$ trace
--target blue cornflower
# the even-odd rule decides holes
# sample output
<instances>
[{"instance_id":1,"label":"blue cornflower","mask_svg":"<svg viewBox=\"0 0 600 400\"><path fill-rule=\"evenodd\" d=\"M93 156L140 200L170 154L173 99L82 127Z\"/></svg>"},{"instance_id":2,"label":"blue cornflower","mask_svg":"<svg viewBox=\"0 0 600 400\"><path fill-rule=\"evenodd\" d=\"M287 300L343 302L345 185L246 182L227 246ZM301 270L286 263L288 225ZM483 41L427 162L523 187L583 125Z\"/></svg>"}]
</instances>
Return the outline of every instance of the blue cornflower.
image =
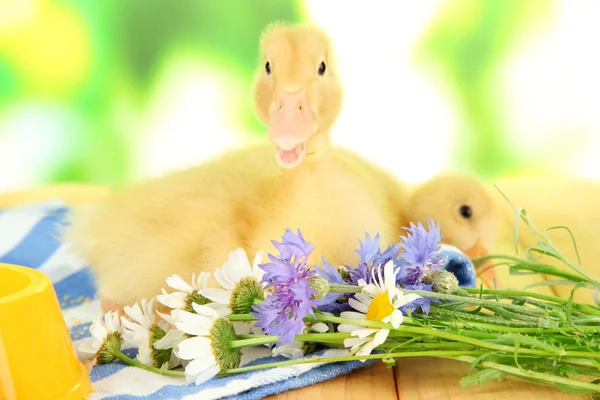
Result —
<instances>
[{"instance_id":1,"label":"blue cornflower","mask_svg":"<svg viewBox=\"0 0 600 400\"><path fill-rule=\"evenodd\" d=\"M379 265L377 266L385 265L389 260L393 260L395 265L398 266L399 260L399 254L401 245L402 244L398 243L393 245L388 245L388 248L383 252L378 254L373 260L373 265Z\"/></svg>"},{"instance_id":2,"label":"blue cornflower","mask_svg":"<svg viewBox=\"0 0 600 400\"><path fill-rule=\"evenodd\" d=\"M379 234L376 234L373 240L367 232L366 237L364 242L359 240L359 249L355 251L358 253L361 258L361 262L366 264L371 262L377 256L380 251L379 242Z\"/></svg>"},{"instance_id":3,"label":"blue cornflower","mask_svg":"<svg viewBox=\"0 0 600 400\"><path fill-rule=\"evenodd\" d=\"M388 248L383 252L380 251L380 239L377 233L372 240L368 233L366 233L366 237L364 242L359 240L360 249L355 251L360 255L361 259L356 268L348 268L351 283L358 284L359 280L364 280L367 284L371 283L373 274L372 273L373 269L381 267L390 260L394 260L394 264L397 265L397 258L400 247L400 243L393 245L388 245Z\"/></svg>"},{"instance_id":4,"label":"blue cornflower","mask_svg":"<svg viewBox=\"0 0 600 400\"><path fill-rule=\"evenodd\" d=\"M397 257L399 252L400 244L390 245L385 251L381 252L380 247L380 237L378 233L372 238L367 232L364 241L359 239L359 249L355 250L360 257L360 260L356 268L348 267L344 267L348 274L345 280L338 270L329 264L323 258L323 269L316 267L318 274L330 283L339 284L352 284L357 285L361 280L368 284L372 283L373 276L377 276L377 269L382 268L388 261L393 260L395 265L397 262ZM330 293L318 302L319 308L324 311L337 312L352 310L348 303L347 299L353 295L347 293L343 294L339 293ZM343 297L346 297L343 302L338 300Z\"/></svg>"},{"instance_id":5,"label":"blue cornflower","mask_svg":"<svg viewBox=\"0 0 600 400\"><path fill-rule=\"evenodd\" d=\"M279 258L288 261L293 258L297 260L304 257L304 260L307 260L309 256L314 250L314 246L309 242L304 239L299 229L298 229L296 235L291 229L287 228L282 237L282 242L272 241L273 244L279 253Z\"/></svg>"},{"instance_id":6,"label":"blue cornflower","mask_svg":"<svg viewBox=\"0 0 600 400\"><path fill-rule=\"evenodd\" d=\"M419 221L417 226L411 222L409 228L403 228L409 232L407 236L402 238L401 248L403 249L402 258L410 265L414 267L424 267L429 261L433 253L439 250L439 244L442 238L440 231L440 224L436 226L433 220L429 218L428 223L429 233Z\"/></svg>"},{"instance_id":7,"label":"blue cornflower","mask_svg":"<svg viewBox=\"0 0 600 400\"><path fill-rule=\"evenodd\" d=\"M407 315L407 310L411 309L415 312L419 307L424 314L428 314L430 308L431 302L437 303L441 303L441 300L425 297L419 297L418 299L414 300L410 303L400 308L403 314ZM428 284L419 281L414 284L410 285L404 285L404 289L413 290L432 291L432 285Z\"/></svg>"},{"instance_id":8,"label":"blue cornflower","mask_svg":"<svg viewBox=\"0 0 600 400\"><path fill-rule=\"evenodd\" d=\"M445 258L441 256L439 251L441 238L439 222L437 227L433 220L429 218L428 223L429 232L419 221L417 225L410 223L410 228L403 228L409 232L407 236L402 238L400 245L402 250L401 255L403 265L397 277L397 281L404 286L417 284L422 276L427 270L441 267L445 262Z\"/></svg>"},{"instance_id":9,"label":"blue cornflower","mask_svg":"<svg viewBox=\"0 0 600 400\"><path fill-rule=\"evenodd\" d=\"M316 276L315 271L311 270L307 264L307 260L314 247L302 237L300 231L296 234L287 228L281 243L272 241L279 253L279 257L269 254L270 263L258 265L265 271L261 282L266 283L265 289L273 288L273 292L265 301L253 307L255 313L250 313L258 319L255 326L263 329L266 334L280 336L277 346L292 343L296 334L302 333L305 327L304 318L308 315L314 316L313 308L317 303L313 298L315 291L310 285L310 280Z\"/></svg>"}]
</instances>

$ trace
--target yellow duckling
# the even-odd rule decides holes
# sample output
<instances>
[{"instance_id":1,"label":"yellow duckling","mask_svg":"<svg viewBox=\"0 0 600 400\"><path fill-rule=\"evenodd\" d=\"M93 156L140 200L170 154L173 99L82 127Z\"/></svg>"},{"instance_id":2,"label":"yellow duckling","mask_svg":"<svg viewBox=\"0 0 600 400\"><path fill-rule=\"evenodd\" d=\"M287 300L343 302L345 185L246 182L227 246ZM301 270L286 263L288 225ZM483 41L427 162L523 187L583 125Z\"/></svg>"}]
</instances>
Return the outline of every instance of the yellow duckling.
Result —
<instances>
[{"instance_id":1,"label":"yellow duckling","mask_svg":"<svg viewBox=\"0 0 600 400\"><path fill-rule=\"evenodd\" d=\"M600 234L600 183L572 178L541 177L516 179L506 179L493 182L482 182L469 175L454 174L441 176L414 188L404 209L405 217L414 222L420 221L424 223L430 217L440 222L443 241L456 246L473 259L489 254L515 255L515 250L522 257L528 248L537 246L538 237L521 220L520 225L517 251L514 242L516 212L501 192L517 207L526 208L535 226L543 232L551 226L566 226L571 230L576 239L582 270L600 279L599 269L595 267L595 260L600 259L600 248L597 244ZM499 266L492 270L489 263L479 268L479 276L486 286L519 289L531 284L539 284L546 280L559 280L560 278L541 275L511 275L506 266ZM577 256L573 247L571 236L564 230L554 230L547 234L563 255L573 262L577 263ZM537 286L529 290L568 298L572 285ZM593 291L581 288L575 294L576 301L589 303L593 301ZM572 272L563 263L551 257L543 256L539 261Z\"/></svg>"},{"instance_id":2,"label":"yellow duckling","mask_svg":"<svg viewBox=\"0 0 600 400\"><path fill-rule=\"evenodd\" d=\"M131 187L113 195L99 207L80 211L66 237L91 266L105 309L128 304L159 294L168 276L176 273L187 280L195 273L220 267L233 249L241 247L252 257L260 250L275 252L271 241L279 239L287 228L298 229L316 248L309 261L318 264L323 256L334 265L353 264L359 260L355 250L359 238L380 233L382 246L395 241L403 221L400 204L405 202L403 189L391 177L362 159L355 165L356 156L346 151L329 149L329 130L336 119L342 105L342 91L329 38L317 27L274 24L265 30L261 43L261 62L256 75L255 100L257 114L267 127L271 143L229 153L211 162Z\"/></svg>"},{"instance_id":3,"label":"yellow duckling","mask_svg":"<svg viewBox=\"0 0 600 400\"><path fill-rule=\"evenodd\" d=\"M443 236L442 242L455 246L472 259L487 255L494 245L499 231L500 216L497 207L489 190L484 184L472 176L464 174L447 174L435 178L415 187L404 208L405 217L411 222L420 222L425 224L428 218L432 218L440 223L440 231ZM494 287L494 271L488 268L480 277L486 286Z\"/></svg>"}]
</instances>

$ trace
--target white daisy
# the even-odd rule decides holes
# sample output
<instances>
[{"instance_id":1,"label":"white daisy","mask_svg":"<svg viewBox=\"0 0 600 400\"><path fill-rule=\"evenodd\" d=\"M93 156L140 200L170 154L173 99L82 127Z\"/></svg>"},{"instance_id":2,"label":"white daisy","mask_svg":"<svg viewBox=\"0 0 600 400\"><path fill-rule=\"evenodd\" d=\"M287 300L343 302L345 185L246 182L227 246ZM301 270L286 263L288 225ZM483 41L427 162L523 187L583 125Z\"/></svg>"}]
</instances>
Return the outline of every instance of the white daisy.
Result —
<instances>
[{"instance_id":1,"label":"white daisy","mask_svg":"<svg viewBox=\"0 0 600 400\"><path fill-rule=\"evenodd\" d=\"M246 253L241 247L229 253L228 259L222 266L215 271L214 275L221 288L203 288L198 292L203 296L217 303L227 307L235 314L245 314L253 311L252 306L256 299L264 300L265 296L261 282L264 272L259 266L263 257L263 251L258 251L251 266ZM254 322L233 322L237 334L248 334L252 333L258 335L263 334L262 329L254 327Z\"/></svg>"},{"instance_id":2,"label":"white daisy","mask_svg":"<svg viewBox=\"0 0 600 400\"><path fill-rule=\"evenodd\" d=\"M232 324L214 309L203 305L193 303L192 307L195 313L182 310L178 312L175 323L178 329L185 333L193 336L182 341L175 347L175 352L180 359L189 361L185 367L185 375L189 383L194 382L199 385L214 377L221 370L239 367L241 353L239 349L231 349L229 345L231 341L235 339L236 335Z\"/></svg>"},{"instance_id":3,"label":"white daisy","mask_svg":"<svg viewBox=\"0 0 600 400\"><path fill-rule=\"evenodd\" d=\"M165 280L169 286L177 291L168 294L163 288L162 291L163 294L156 297L158 302L172 309L183 309L189 306L190 303L195 303L202 304L207 302L207 298L204 298L198 291L208 288L210 276L210 272L201 272L196 279L196 274L192 274L192 280L191 285L184 281L179 275L175 274ZM219 310L219 312L224 312L226 307L219 303L207 303L208 306Z\"/></svg>"},{"instance_id":4,"label":"white daisy","mask_svg":"<svg viewBox=\"0 0 600 400\"><path fill-rule=\"evenodd\" d=\"M124 312L130 318L121 317L124 339L134 344L139 350L136 358L145 365L153 366L159 368L168 368L177 365L178 361L175 355L170 350L177 344L177 340L183 340L183 333L176 329L169 329L169 325L166 320L160 319L156 313L156 297L147 302L146 298L141 300L141 307L137 303L133 306L128 306L124 307ZM157 349L154 345L158 340L162 340L161 344L171 346L164 349ZM171 343L164 343L168 341L163 340L168 334Z\"/></svg>"},{"instance_id":5,"label":"white daisy","mask_svg":"<svg viewBox=\"0 0 600 400\"><path fill-rule=\"evenodd\" d=\"M342 312L339 316L350 319L378 321L389 323L396 329L402 322L403 316L399 308L421 297L414 294L404 295L402 291L396 287L396 277L398 269L394 270L393 261L388 261L384 267L384 277L381 276L381 268L378 268L378 279L376 279L374 269L372 283L367 285L362 279L358 284L364 287L362 291L349 300L349 305L359 312L350 311ZM349 332L357 338L349 338L344 340L344 345L351 348L358 355L369 355L374 348L385 342L391 330L382 328L370 328L349 324L341 324L337 327L339 332Z\"/></svg>"},{"instance_id":6,"label":"white daisy","mask_svg":"<svg viewBox=\"0 0 600 400\"><path fill-rule=\"evenodd\" d=\"M247 313L253 310L249 308L256 297L264 298L261 282L264 271L258 266L262 260L263 252L259 251L255 256L252 267L245 252L242 248L238 248L230 253L228 259L221 268L217 269L214 274L215 278L222 288L203 288L198 292L203 296L217 303L227 305L235 313Z\"/></svg>"},{"instance_id":7,"label":"white daisy","mask_svg":"<svg viewBox=\"0 0 600 400\"><path fill-rule=\"evenodd\" d=\"M307 347L311 343L299 342L295 341L291 343L278 346L272 349L273 356L277 356L281 355L287 358L296 359L304 357L305 352ZM310 328L320 333L324 333L328 331L329 327L324 323L318 322L307 328Z\"/></svg>"},{"instance_id":8,"label":"white daisy","mask_svg":"<svg viewBox=\"0 0 600 400\"><path fill-rule=\"evenodd\" d=\"M90 332L92 336L84 340L79 347L80 351L94 356L94 358L99 364L111 362L115 360L113 353L116 351L120 351L123 340L122 335L122 327L120 323L118 312L110 311L105 314L96 318L90 326Z\"/></svg>"},{"instance_id":9,"label":"white daisy","mask_svg":"<svg viewBox=\"0 0 600 400\"><path fill-rule=\"evenodd\" d=\"M172 309L169 314L165 314L158 311L157 312L161 317L167 324L167 327L165 336L155 342L154 343L154 348L158 350L163 350L174 349L176 346L178 344L186 338L184 332L183 332L176 328L176 323L177 317L181 309Z\"/></svg>"}]
</instances>

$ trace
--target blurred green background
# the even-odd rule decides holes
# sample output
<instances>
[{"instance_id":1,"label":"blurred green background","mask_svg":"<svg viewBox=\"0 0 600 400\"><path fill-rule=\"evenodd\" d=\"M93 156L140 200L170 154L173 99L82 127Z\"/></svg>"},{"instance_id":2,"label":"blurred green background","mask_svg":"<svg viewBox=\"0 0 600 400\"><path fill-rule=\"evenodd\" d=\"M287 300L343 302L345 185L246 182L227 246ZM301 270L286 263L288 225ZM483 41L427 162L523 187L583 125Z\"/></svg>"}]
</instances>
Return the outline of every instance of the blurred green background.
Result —
<instances>
[{"instance_id":1,"label":"blurred green background","mask_svg":"<svg viewBox=\"0 0 600 400\"><path fill-rule=\"evenodd\" d=\"M332 133L334 144L355 149L406 181L420 181L447 170L469 171L485 179L532 174L571 174L600 181L600 163L595 161L600 150L599 79L594 37L599 37L597 2L592 1L508 0L466 0L407 2L387 1L355 2L312 0L126 0L84 1L66 0L4 0L0 2L0 191L59 182L115 184L138 180L210 159L229 149L267 138L263 127L253 115L252 78L257 59L259 34L267 23L277 20L318 22L329 31L339 54L346 95L343 112Z\"/></svg>"}]
</instances>

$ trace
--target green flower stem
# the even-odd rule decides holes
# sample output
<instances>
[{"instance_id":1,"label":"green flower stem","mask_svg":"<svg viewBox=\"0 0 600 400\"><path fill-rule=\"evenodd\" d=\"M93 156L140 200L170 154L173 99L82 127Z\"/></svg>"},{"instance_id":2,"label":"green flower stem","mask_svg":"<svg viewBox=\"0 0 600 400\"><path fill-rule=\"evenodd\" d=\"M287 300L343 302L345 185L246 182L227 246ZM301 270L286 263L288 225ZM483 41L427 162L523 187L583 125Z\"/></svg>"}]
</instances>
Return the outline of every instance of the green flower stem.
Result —
<instances>
[{"instance_id":1,"label":"green flower stem","mask_svg":"<svg viewBox=\"0 0 600 400\"><path fill-rule=\"evenodd\" d=\"M522 263L515 265L509 265L510 269L517 271L529 271L533 272L537 274L542 274L549 275L565 279L570 281L577 282L584 282L594 284L594 282L582 276L563 271L554 267L550 265L544 264L529 263L527 264Z\"/></svg>"},{"instance_id":2,"label":"green flower stem","mask_svg":"<svg viewBox=\"0 0 600 400\"><path fill-rule=\"evenodd\" d=\"M493 343L482 340L437 330L428 328L409 327L400 325L397 330L421 334L425 334L436 337L453 341L471 344L480 347L488 349L510 353L529 354L543 356L552 356L559 355L546 351L521 347L517 348L517 347Z\"/></svg>"},{"instance_id":3,"label":"green flower stem","mask_svg":"<svg viewBox=\"0 0 600 400\"><path fill-rule=\"evenodd\" d=\"M528 315L523 314L519 314L511 311L506 310L501 307L497 307L487 306L486 308L494 313L499 316L504 317L510 320L514 320L532 323L532 324L536 324L541 327L551 327L548 320L552 317L548 316L547 318L541 318L538 316L533 317ZM555 319L549 321L557 321ZM566 319L566 317L563 318Z\"/></svg>"},{"instance_id":4,"label":"green flower stem","mask_svg":"<svg viewBox=\"0 0 600 400\"><path fill-rule=\"evenodd\" d=\"M486 294L480 297L487 300L493 300L497 301L501 299L510 300L515 301L522 305L528 304L550 312L562 313L563 311L564 304L555 304L533 299L529 297L516 297L496 295ZM574 316L586 316L588 315L578 310L572 309L570 313Z\"/></svg>"},{"instance_id":5,"label":"green flower stem","mask_svg":"<svg viewBox=\"0 0 600 400\"><path fill-rule=\"evenodd\" d=\"M600 385L579 381L568 378L564 378L559 376L541 373L529 370L523 370L519 368L487 361L482 361L477 365L481 367L485 367L505 372L515 376L521 377L527 379L534 379L548 383L550 383L588 390L595 392L600 392ZM463 355L455 357L441 356L443 358L449 358L465 362L472 363L477 359L475 357Z\"/></svg>"},{"instance_id":6,"label":"green flower stem","mask_svg":"<svg viewBox=\"0 0 600 400\"><path fill-rule=\"evenodd\" d=\"M583 318L579 319L577 318L573 318L572 321L574 324L578 324L583 325L589 327L596 328L600 329L600 321L596 318Z\"/></svg>"},{"instance_id":7,"label":"green flower stem","mask_svg":"<svg viewBox=\"0 0 600 400\"><path fill-rule=\"evenodd\" d=\"M569 357L562 357L561 362L574 365L584 366L588 367L597 368L593 361L589 359L585 359Z\"/></svg>"},{"instance_id":8,"label":"green flower stem","mask_svg":"<svg viewBox=\"0 0 600 400\"><path fill-rule=\"evenodd\" d=\"M468 323L464 323L456 321L444 321L437 324L444 326L450 324L466 329L460 333L465 336L482 339L496 339L496 334L474 331L468 328L478 327L485 329L491 332L506 333L538 334L547 333L591 332L599 331L600 327L592 326L581 326L577 329L572 327L551 328L533 327L515 327L507 326L496 323L489 323L472 321ZM391 326L385 323L374 321L344 320L344 323L381 328L390 328ZM228 315L229 321L253 321L257 319L248 314ZM308 317L304 320L308 322L338 322L330 319L340 317L328 317L323 314L317 313L317 315L325 317L325 319ZM395 337L404 336L412 337L412 333L402 332L395 332L390 335ZM409 318L405 318L403 324L405 325L420 326ZM255 335L243 335L239 338L250 339L256 337ZM440 308L432 305L432 311L439 312ZM332 335L332 333L327 333L324 335ZM464 315L464 312L459 315ZM308 341L304 338L303 341Z\"/></svg>"},{"instance_id":9,"label":"green flower stem","mask_svg":"<svg viewBox=\"0 0 600 400\"><path fill-rule=\"evenodd\" d=\"M382 328L391 330L389 336L392 337L414 337L414 332L398 330L394 330L390 324L378 321L346 319L340 317L328 316L324 314L315 313L316 318L308 317L304 320L308 322L324 322L343 323L374 328ZM464 336L482 339L497 339L497 335L491 333L472 331L467 330L459 332ZM410 318L406 317L404 320L403 325L420 326L412 321Z\"/></svg>"},{"instance_id":10,"label":"green flower stem","mask_svg":"<svg viewBox=\"0 0 600 400\"><path fill-rule=\"evenodd\" d=\"M600 331L600 327L596 326L581 326L577 328L567 326L559 328L528 327L512 327L488 323L474 322L464 323L451 321L451 323L464 329L472 330L473 327L479 327L493 332L504 333L540 334L553 333L589 332L595 332ZM461 334L469 335L469 331L462 331ZM483 338L488 338L483 336L477 336ZM471 332L475 333L477 332L473 331Z\"/></svg>"},{"instance_id":11,"label":"green flower stem","mask_svg":"<svg viewBox=\"0 0 600 400\"><path fill-rule=\"evenodd\" d=\"M502 331L513 331L509 328L517 328L534 329L534 332L541 331L538 325L520 321L513 321L491 315L479 314L471 314L464 312L449 311L444 309L432 307L429 315L432 316L437 315L449 321L467 321L485 324L476 326L489 326L487 325L502 327Z\"/></svg>"},{"instance_id":12,"label":"green flower stem","mask_svg":"<svg viewBox=\"0 0 600 400\"><path fill-rule=\"evenodd\" d=\"M466 351L473 351L477 350L476 348L463 343L455 342L446 342L424 343L414 343L409 340L407 340L408 345L403 342L386 342L377 347L376 349L406 350L433 349L437 350L456 349L460 349Z\"/></svg>"},{"instance_id":13,"label":"green flower stem","mask_svg":"<svg viewBox=\"0 0 600 400\"><path fill-rule=\"evenodd\" d=\"M569 280L576 282L585 282L595 284L596 282L594 279L584 274L580 275L567 272L550 265L541 263L537 263L514 256L493 254L495 255L488 255L477 259L477 264L479 264L489 260L496 259L511 261L515 263L515 265L509 265L510 268L518 270L523 270L560 277Z\"/></svg>"},{"instance_id":14,"label":"green flower stem","mask_svg":"<svg viewBox=\"0 0 600 400\"><path fill-rule=\"evenodd\" d=\"M600 377L600 371L593 369L586 368L577 366L570 365L568 366L577 372L577 374L598 377ZM537 366L537 370L539 371L551 372L550 373L556 372L556 368L552 367Z\"/></svg>"},{"instance_id":15,"label":"green flower stem","mask_svg":"<svg viewBox=\"0 0 600 400\"><path fill-rule=\"evenodd\" d=\"M553 352L523 347L518 347L498 344L465 336L466 335L456 334L430 328L417 327L401 325L395 330L390 324L381 322L362 320L357 320L334 317L316 313L316 320L324 322L329 322L350 324L362 326L373 326L388 329L392 332L404 332L413 333L450 340L456 342L461 342L488 349L504 352L511 354L526 354L550 357L563 356L571 357L594 358L600 359L600 353L576 351L567 351L556 349L558 352Z\"/></svg>"},{"instance_id":16,"label":"green flower stem","mask_svg":"<svg viewBox=\"0 0 600 400\"><path fill-rule=\"evenodd\" d=\"M547 301L562 305L568 303L568 300L559 298L554 296L547 295L531 292L516 290L488 289L483 289L483 294L487 294L505 296L512 298L517 297L529 297ZM592 315L600 316L600 308L589 305L572 302L573 308ZM481 289L474 288L462 288L466 291L472 294L479 294Z\"/></svg>"},{"instance_id":17,"label":"green flower stem","mask_svg":"<svg viewBox=\"0 0 600 400\"><path fill-rule=\"evenodd\" d=\"M329 287L329 292L332 293L359 293L362 291L362 287L355 285L335 284L331 284L330 282Z\"/></svg>"},{"instance_id":18,"label":"green flower stem","mask_svg":"<svg viewBox=\"0 0 600 400\"><path fill-rule=\"evenodd\" d=\"M234 340L230 342L230 348L233 349L256 346L273 343L276 343L280 337L276 336L257 335L252 338Z\"/></svg>"},{"instance_id":19,"label":"green flower stem","mask_svg":"<svg viewBox=\"0 0 600 400\"><path fill-rule=\"evenodd\" d=\"M350 333L345 333L339 332L335 333L327 333L305 334L300 334L295 336L295 340L302 342L302 341L307 342L333 342L331 341L339 342L351 337Z\"/></svg>"},{"instance_id":20,"label":"green flower stem","mask_svg":"<svg viewBox=\"0 0 600 400\"><path fill-rule=\"evenodd\" d=\"M245 322L246 321L255 321L258 319L256 318L250 314L232 314L228 316L227 315L228 320L232 322L241 321Z\"/></svg>"},{"instance_id":21,"label":"green flower stem","mask_svg":"<svg viewBox=\"0 0 600 400\"><path fill-rule=\"evenodd\" d=\"M238 335L238 340L232 341L230 345L232 349L275 343L279 340L279 336L267 335ZM343 340L352 336L348 333L318 333L314 334L299 334L295 336L294 340L300 342L336 343L344 342Z\"/></svg>"},{"instance_id":22,"label":"green flower stem","mask_svg":"<svg viewBox=\"0 0 600 400\"><path fill-rule=\"evenodd\" d=\"M500 307L512 312L520 313L536 317L547 317L544 311L539 309L511 304L494 301L483 300L476 297L459 296L419 290L408 290L404 289L403 292L407 294L411 293L419 295L423 297L433 298L460 302L483 306L484 307Z\"/></svg>"},{"instance_id":23,"label":"green flower stem","mask_svg":"<svg viewBox=\"0 0 600 400\"><path fill-rule=\"evenodd\" d=\"M313 363L325 363L350 361L391 358L416 357L437 357L450 358L460 356L479 356L484 353L480 351L429 351L424 353L419 351L413 352L401 352L395 353L373 354L365 356L350 356L325 358L317 357L300 359L296 359L280 362L243 367L221 371L220 374L232 374L253 371L263 369L273 368Z\"/></svg>"},{"instance_id":24,"label":"green flower stem","mask_svg":"<svg viewBox=\"0 0 600 400\"><path fill-rule=\"evenodd\" d=\"M127 364L131 366L137 367L148 371L164 375L181 377L185 376L184 371L176 370L166 370L148 366L142 363L137 360L130 358L121 352L118 351L113 353L114 356Z\"/></svg>"},{"instance_id":25,"label":"green flower stem","mask_svg":"<svg viewBox=\"0 0 600 400\"><path fill-rule=\"evenodd\" d=\"M557 247L553 244L551 240L548 236L541 233L533 223L525 211L521 211L520 215L524 222L549 248L553 250L556 256L565 264L592 283L598 288L600 288L600 281L596 280L595 278L584 271L578 266L567 259ZM568 228L567 230L572 234L572 233ZM573 239L575 244L574 237Z\"/></svg>"},{"instance_id":26,"label":"green flower stem","mask_svg":"<svg viewBox=\"0 0 600 400\"><path fill-rule=\"evenodd\" d=\"M331 322L341 324L348 324L376 328L392 329L391 324L378 321L351 319L332 316L315 312L315 318L307 317L308 321L321 322Z\"/></svg>"}]
</instances>

